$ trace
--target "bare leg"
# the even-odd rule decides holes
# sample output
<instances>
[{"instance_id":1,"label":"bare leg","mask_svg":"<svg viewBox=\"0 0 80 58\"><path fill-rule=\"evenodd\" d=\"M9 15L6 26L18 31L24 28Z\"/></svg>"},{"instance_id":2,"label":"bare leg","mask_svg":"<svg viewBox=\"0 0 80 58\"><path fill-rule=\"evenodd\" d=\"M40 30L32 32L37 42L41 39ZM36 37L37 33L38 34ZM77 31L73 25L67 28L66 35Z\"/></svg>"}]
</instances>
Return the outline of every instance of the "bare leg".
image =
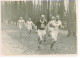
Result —
<instances>
[{"instance_id":1,"label":"bare leg","mask_svg":"<svg viewBox=\"0 0 80 58\"><path fill-rule=\"evenodd\" d=\"M22 30L20 28L20 38L22 34Z\"/></svg>"},{"instance_id":2,"label":"bare leg","mask_svg":"<svg viewBox=\"0 0 80 58\"><path fill-rule=\"evenodd\" d=\"M44 37L44 42L46 42L46 34Z\"/></svg>"},{"instance_id":3,"label":"bare leg","mask_svg":"<svg viewBox=\"0 0 80 58\"><path fill-rule=\"evenodd\" d=\"M29 32L29 37L30 39L31 31L31 30L29 30L28 34Z\"/></svg>"},{"instance_id":4,"label":"bare leg","mask_svg":"<svg viewBox=\"0 0 80 58\"><path fill-rule=\"evenodd\" d=\"M38 48L39 50L42 42L41 40L40 40L39 43Z\"/></svg>"},{"instance_id":5,"label":"bare leg","mask_svg":"<svg viewBox=\"0 0 80 58\"><path fill-rule=\"evenodd\" d=\"M54 44L56 41L53 41L51 44L50 48L52 51L52 48Z\"/></svg>"},{"instance_id":6,"label":"bare leg","mask_svg":"<svg viewBox=\"0 0 80 58\"><path fill-rule=\"evenodd\" d=\"M40 40L40 38L38 38L38 43Z\"/></svg>"},{"instance_id":7,"label":"bare leg","mask_svg":"<svg viewBox=\"0 0 80 58\"><path fill-rule=\"evenodd\" d=\"M21 36L22 34L22 26L19 26L20 30L20 37L23 37Z\"/></svg>"},{"instance_id":8,"label":"bare leg","mask_svg":"<svg viewBox=\"0 0 80 58\"><path fill-rule=\"evenodd\" d=\"M42 41L41 39L39 42L40 46L42 42Z\"/></svg>"},{"instance_id":9,"label":"bare leg","mask_svg":"<svg viewBox=\"0 0 80 58\"><path fill-rule=\"evenodd\" d=\"M31 34L31 30L30 29L29 34Z\"/></svg>"},{"instance_id":10,"label":"bare leg","mask_svg":"<svg viewBox=\"0 0 80 58\"><path fill-rule=\"evenodd\" d=\"M38 44L39 42L38 49L40 49L40 46L42 42L42 39L41 41L39 37L38 40Z\"/></svg>"}]
</instances>

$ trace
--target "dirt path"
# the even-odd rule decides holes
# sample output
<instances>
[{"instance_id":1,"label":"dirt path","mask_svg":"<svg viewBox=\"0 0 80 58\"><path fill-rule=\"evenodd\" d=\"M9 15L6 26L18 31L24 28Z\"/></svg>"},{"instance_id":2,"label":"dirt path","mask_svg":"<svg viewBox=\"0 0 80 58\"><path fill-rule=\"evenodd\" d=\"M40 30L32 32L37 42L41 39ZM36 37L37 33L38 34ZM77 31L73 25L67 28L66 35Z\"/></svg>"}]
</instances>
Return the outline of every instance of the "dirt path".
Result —
<instances>
[{"instance_id":1,"label":"dirt path","mask_svg":"<svg viewBox=\"0 0 80 58\"><path fill-rule=\"evenodd\" d=\"M23 32L22 30L22 36L21 38L19 34L20 32L17 26L15 25L10 25L6 26L5 24L2 24L2 35L1 33L2 37L2 53L5 55L36 55L34 54L41 55L46 55L47 53L47 55L62 54L76 54L77 52L76 53L77 48L76 47L77 43L76 42L76 38L74 36L66 37L67 33L67 31L61 30L60 30L58 38L58 40L54 46L53 49L55 49L51 51L49 47L50 47L51 41L51 39L48 35L47 37L45 45L44 46L44 42L42 45L40 50L37 49L38 44L37 40L38 36L33 29L30 39L29 37L28 30L27 32L25 28Z\"/></svg>"}]
</instances>

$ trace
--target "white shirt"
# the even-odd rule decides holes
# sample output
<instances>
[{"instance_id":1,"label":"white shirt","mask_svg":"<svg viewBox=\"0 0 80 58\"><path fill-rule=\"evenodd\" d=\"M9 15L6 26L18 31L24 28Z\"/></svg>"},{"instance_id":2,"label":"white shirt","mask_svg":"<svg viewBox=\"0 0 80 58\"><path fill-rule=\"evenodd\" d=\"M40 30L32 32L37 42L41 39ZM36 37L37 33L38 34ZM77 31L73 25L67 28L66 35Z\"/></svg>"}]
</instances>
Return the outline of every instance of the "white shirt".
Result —
<instances>
[{"instance_id":1,"label":"white shirt","mask_svg":"<svg viewBox=\"0 0 80 58\"><path fill-rule=\"evenodd\" d=\"M25 21L23 20L18 20L18 25L24 25Z\"/></svg>"},{"instance_id":2,"label":"white shirt","mask_svg":"<svg viewBox=\"0 0 80 58\"><path fill-rule=\"evenodd\" d=\"M26 24L27 27L32 27L33 23L32 21L27 21Z\"/></svg>"},{"instance_id":3,"label":"white shirt","mask_svg":"<svg viewBox=\"0 0 80 58\"><path fill-rule=\"evenodd\" d=\"M62 22L60 20L56 21L57 20L53 20L49 22L48 29L51 31L60 29L59 28L59 26L63 25L62 24ZM51 23L52 27L49 26ZM53 28L53 26L54 26L54 27Z\"/></svg>"}]
</instances>

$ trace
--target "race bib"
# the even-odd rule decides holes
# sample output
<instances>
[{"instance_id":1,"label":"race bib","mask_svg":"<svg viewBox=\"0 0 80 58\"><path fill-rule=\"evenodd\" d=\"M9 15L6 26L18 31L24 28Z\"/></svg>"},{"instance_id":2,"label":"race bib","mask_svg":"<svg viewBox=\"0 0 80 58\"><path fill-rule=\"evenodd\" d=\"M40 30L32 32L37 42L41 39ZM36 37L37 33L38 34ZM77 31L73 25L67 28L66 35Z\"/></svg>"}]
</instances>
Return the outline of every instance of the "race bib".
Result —
<instances>
[{"instance_id":1,"label":"race bib","mask_svg":"<svg viewBox=\"0 0 80 58\"><path fill-rule=\"evenodd\" d=\"M41 24L41 28L45 28L45 25L43 24Z\"/></svg>"}]
</instances>

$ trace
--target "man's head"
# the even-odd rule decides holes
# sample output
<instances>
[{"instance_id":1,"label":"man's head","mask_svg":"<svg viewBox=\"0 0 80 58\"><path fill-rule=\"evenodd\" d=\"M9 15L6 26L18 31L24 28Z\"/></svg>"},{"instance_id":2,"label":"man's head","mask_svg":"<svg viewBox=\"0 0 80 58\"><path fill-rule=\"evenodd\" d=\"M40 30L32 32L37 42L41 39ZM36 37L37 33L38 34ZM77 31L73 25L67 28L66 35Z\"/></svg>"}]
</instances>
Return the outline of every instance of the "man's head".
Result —
<instances>
[{"instance_id":1,"label":"man's head","mask_svg":"<svg viewBox=\"0 0 80 58\"><path fill-rule=\"evenodd\" d=\"M22 17L19 18L22 19Z\"/></svg>"},{"instance_id":2,"label":"man's head","mask_svg":"<svg viewBox=\"0 0 80 58\"><path fill-rule=\"evenodd\" d=\"M41 15L41 20L44 20L45 18L45 16L43 15Z\"/></svg>"},{"instance_id":3,"label":"man's head","mask_svg":"<svg viewBox=\"0 0 80 58\"><path fill-rule=\"evenodd\" d=\"M53 16L52 15L51 20L55 20L55 17Z\"/></svg>"},{"instance_id":4,"label":"man's head","mask_svg":"<svg viewBox=\"0 0 80 58\"><path fill-rule=\"evenodd\" d=\"M59 15L57 15L56 18L56 20L59 20Z\"/></svg>"},{"instance_id":5,"label":"man's head","mask_svg":"<svg viewBox=\"0 0 80 58\"><path fill-rule=\"evenodd\" d=\"M43 15L41 15L41 17L46 17Z\"/></svg>"},{"instance_id":6,"label":"man's head","mask_svg":"<svg viewBox=\"0 0 80 58\"><path fill-rule=\"evenodd\" d=\"M31 21L31 18L29 18L29 21Z\"/></svg>"}]
</instances>

